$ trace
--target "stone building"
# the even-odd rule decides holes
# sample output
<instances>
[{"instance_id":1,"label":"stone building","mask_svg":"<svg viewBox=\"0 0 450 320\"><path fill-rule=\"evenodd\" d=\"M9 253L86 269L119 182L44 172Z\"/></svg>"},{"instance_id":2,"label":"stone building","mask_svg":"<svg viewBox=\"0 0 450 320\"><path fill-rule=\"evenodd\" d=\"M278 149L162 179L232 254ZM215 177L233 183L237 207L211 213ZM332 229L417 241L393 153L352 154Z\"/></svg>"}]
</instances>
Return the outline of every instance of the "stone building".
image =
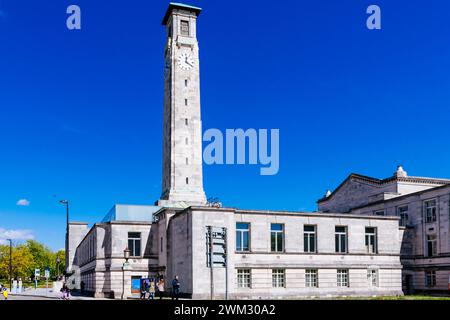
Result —
<instances>
[{"instance_id":1,"label":"stone building","mask_svg":"<svg viewBox=\"0 0 450 320\"><path fill-rule=\"evenodd\" d=\"M400 230L402 235L401 260L403 267L403 288L406 293L421 291L434 292L448 292L450 286L450 180L446 179L429 178L408 176L400 165L393 176L383 180L355 174L350 175L333 193L328 193L326 197L318 201L319 209L324 212L339 212L353 215L394 216L399 218Z\"/></svg>"},{"instance_id":2,"label":"stone building","mask_svg":"<svg viewBox=\"0 0 450 320\"><path fill-rule=\"evenodd\" d=\"M406 232L400 227L398 216L373 214L364 208L369 202L368 198L388 202L391 193L401 193L403 189L418 191L419 185L409 185L383 188L361 187L357 198L347 184L353 182L352 177L339 189L318 203L323 212L256 211L221 207L207 203L203 188L202 165L199 60L196 24L201 8L171 3L163 20L167 37L165 52L165 81L162 196L153 206L115 205L102 221L88 228L87 224L71 222L68 228L68 272L79 275L86 291L97 297L126 298L138 293L140 278L163 276L166 280L166 291L170 291L170 280L177 274L181 279L181 290L186 296L198 299L223 298L261 298L280 299L289 297L334 296L402 295L402 268L400 254ZM127 248L130 253L129 259L125 259L124 252ZM431 182L423 181L423 190ZM380 197L375 189L386 194ZM360 211L350 212L352 208Z\"/></svg>"}]
</instances>

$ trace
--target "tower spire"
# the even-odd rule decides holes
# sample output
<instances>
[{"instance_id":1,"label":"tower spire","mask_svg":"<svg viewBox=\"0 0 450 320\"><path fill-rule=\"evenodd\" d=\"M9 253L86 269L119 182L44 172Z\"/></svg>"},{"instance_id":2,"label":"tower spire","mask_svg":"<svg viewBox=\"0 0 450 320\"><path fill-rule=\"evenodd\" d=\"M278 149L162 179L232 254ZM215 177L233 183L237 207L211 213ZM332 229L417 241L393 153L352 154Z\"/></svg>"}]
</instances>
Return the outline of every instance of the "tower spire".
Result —
<instances>
[{"instance_id":1,"label":"tower spire","mask_svg":"<svg viewBox=\"0 0 450 320\"><path fill-rule=\"evenodd\" d=\"M163 151L163 171L162 194L158 205L175 207L191 205L206 205L206 198L203 187L202 148L202 136L200 102L199 59L199 51L196 33L196 26L197 18L201 11L200 8L178 3L170 3L162 23L167 28L167 39L165 51L165 65L164 80L165 84L164 105Z\"/></svg>"}]
</instances>

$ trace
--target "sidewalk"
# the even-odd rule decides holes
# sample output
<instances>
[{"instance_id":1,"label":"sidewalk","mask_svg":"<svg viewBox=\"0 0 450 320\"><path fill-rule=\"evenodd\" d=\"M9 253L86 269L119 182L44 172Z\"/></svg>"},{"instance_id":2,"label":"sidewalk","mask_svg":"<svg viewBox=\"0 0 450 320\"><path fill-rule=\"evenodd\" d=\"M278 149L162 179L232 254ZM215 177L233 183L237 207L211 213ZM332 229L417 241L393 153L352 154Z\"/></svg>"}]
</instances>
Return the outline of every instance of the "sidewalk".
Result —
<instances>
[{"instance_id":1,"label":"sidewalk","mask_svg":"<svg viewBox=\"0 0 450 320\"><path fill-rule=\"evenodd\" d=\"M60 300L62 296L63 295L59 292L53 292L52 288L45 289L47 288L39 288L35 289L33 288L29 288L27 289L21 293L9 294L12 296L24 296L42 298L55 299ZM70 300L109 300L107 299L102 299L90 297L74 295L70 295Z\"/></svg>"}]
</instances>

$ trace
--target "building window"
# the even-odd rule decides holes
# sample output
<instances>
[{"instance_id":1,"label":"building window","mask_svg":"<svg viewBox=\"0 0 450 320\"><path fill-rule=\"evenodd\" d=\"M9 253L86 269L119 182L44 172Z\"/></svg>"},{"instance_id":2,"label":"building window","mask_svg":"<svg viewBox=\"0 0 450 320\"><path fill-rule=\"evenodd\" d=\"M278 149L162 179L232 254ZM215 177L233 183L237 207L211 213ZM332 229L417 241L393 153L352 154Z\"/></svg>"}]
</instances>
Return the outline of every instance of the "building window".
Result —
<instances>
[{"instance_id":1,"label":"building window","mask_svg":"<svg viewBox=\"0 0 450 320\"><path fill-rule=\"evenodd\" d=\"M160 240L160 251L163 252L163 237L161 237Z\"/></svg>"},{"instance_id":2,"label":"building window","mask_svg":"<svg viewBox=\"0 0 450 320\"><path fill-rule=\"evenodd\" d=\"M436 272L434 271L426 271L425 274L425 283L427 287L435 287L436 285Z\"/></svg>"},{"instance_id":3,"label":"building window","mask_svg":"<svg viewBox=\"0 0 450 320\"><path fill-rule=\"evenodd\" d=\"M188 104L188 99L185 99L185 106L189 105Z\"/></svg>"},{"instance_id":4,"label":"building window","mask_svg":"<svg viewBox=\"0 0 450 320\"><path fill-rule=\"evenodd\" d=\"M186 177L186 185L190 184L189 183L189 179L190 178Z\"/></svg>"},{"instance_id":5,"label":"building window","mask_svg":"<svg viewBox=\"0 0 450 320\"><path fill-rule=\"evenodd\" d=\"M336 253L346 253L347 251L347 228L344 226L336 226L335 229L335 249Z\"/></svg>"},{"instance_id":6,"label":"building window","mask_svg":"<svg viewBox=\"0 0 450 320\"><path fill-rule=\"evenodd\" d=\"M347 269L338 269L337 272L337 286L340 287L349 287L349 270Z\"/></svg>"},{"instance_id":7,"label":"building window","mask_svg":"<svg viewBox=\"0 0 450 320\"><path fill-rule=\"evenodd\" d=\"M238 269L237 272L237 282L238 288L250 288L251 286L251 273L250 269Z\"/></svg>"},{"instance_id":8,"label":"building window","mask_svg":"<svg viewBox=\"0 0 450 320\"><path fill-rule=\"evenodd\" d=\"M376 228L372 227L366 227L365 230L365 242L367 253L377 253L377 239Z\"/></svg>"},{"instance_id":9,"label":"building window","mask_svg":"<svg viewBox=\"0 0 450 320\"><path fill-rule=\"evenodd\" d=\"M181 35L184 35L189 36L189 21L183 20L181 20Z\"/></svg>"},{"instance_id":10,"label":"building window","mask_svg":"<svg viewBox=\"0 0 450 320\"><path fill-rule=\"evenodd\" d=\"M188 120L189 119L185 118L185 123L186 127L188 124Z\"/></svg>"},{"instance_id":11,"label":"building window","mask_svg":"<svg viewBox=\"0 0 450 320\"><path fill-rule=\"evenodd\" d=\"M285 270L283 269L273 269L272 272L272 287L276 288L280 288L285 287Z\"/></svg>"},{"instance_id":12,"label":"building window","mask_svg":"<svg viewBox=\"0 0 450 320\"><path fill-rule=\"evenodd\" d=\"M250 225L251 224L247 223L238 222L237 224L236 222L236 251L241 252L249 251L250 247L249 243L250 241Z\"/></svg>"},{"instance_id":13,"label":"building window","mask_svg":"<svg viewBox=\"0 0 450 320\"><path fill-rule=\"evenodd\" d=\"M318 287L318 270L316 269L306 269L305 272L305 283L306 287Z\"/></svg>"},{"instance_id":14,"label":"building window","mask_svg":"<svg viewBox=\"0 0 450 320\"><path fill-rule=\"evenodd\" d=\"M437 256L437 236L435 235L427 235L427 257Z\"/></svg>"},{"instance_id":15,"label":"building window","mask_svg":"<svg viewBox=\"0 0 450 320\"><path fill-rule=\"evenodd\" d=\"M378 270L376 269L368 269L367 274L367 278L369 286L370 287L378 287Z\"/></svg>"},{"instance_id":16,"label":"building window","mask_svg":"<svg viewBox=\"0 0 450 320\"><path fill-rule=\"evenodd\" d=\"M408 206L401 206L403 207L398 207L397 212L397 213L400 218L399 225L403 227L407 226L408 222L409 224L408 210Z\"/></svg>"},{"instance_id":17,"label":"building window","mask_svg":"<svg viewBox=\"0 0 450 320\"><path fill-rule=\"evenodd\" d=\"M281 224L271 224L271 251L274 252L283 252L284 248L284 226Z\"/></svg>"},{"instance_id":18,"label":"building window","mask_svg":"<svg viewBox=\"0 0 450 320\"><path fill-rule=\"evenodd\" d=\"M186 165L189 165L189 158L186 158Z\"/></svg>"},{"instance_id":19,"label":"building window","mask_svg":"<svg viewBox=\"0 0 450 320\"><path fill-rule=\"evenodd\" d=\"M310 225L305 225L304 228L304 252L315 253L316 251L316 226Z\"/></svg>"},{"instance_id":20,"label":"building window","mask_svg":"<svg viewBox=\"0 0 450 320\"><path fill-rule=\"evenodd\" d=\"M376 210L378 211L374 211L374 215L379 216L383 216L385 215L385 211L383 210Z\"/></svg>"},{"instance_id":21,"label":"building window","mask_svg":"<svg viewBox=\"0 0 450 320\"><path fill-rule=\"evenodd\" d=\"M189 86L188 85L188 81L189 80L185 79L185 87Z\"/></svg>"},{"instance_id":22,"label":"building window","mask_svg":"<svg viewBox=\"0 0 450 320\"><path fill-rule=\"evenodd\" d=\"M189 142L188 138L185 138L185 143L187 146Z\"/></svg>"},{"instance_id":23,"label":"building window","mask_svg":"<svg viewBox=\"0 0 450 320\"><path fill-rule=\"evenodd\" d=\"M130 256L133 257L140 257L141 255L141 234L138 232L129 232L128 235L128 248L130 251Z\"/></svg>"},{"instance_id":24,"label":"building window","mask_svg":"<svg viewBox=\"0 0 450 320\"><path fill-rule=\"evenodd\" d=\"M425 201L424 205L425 207L425 218L427 223L431 223L436 221L437 220L436 217L437 207L436 200L432 200L428 201Z\"/></svg>"}]
</instances>

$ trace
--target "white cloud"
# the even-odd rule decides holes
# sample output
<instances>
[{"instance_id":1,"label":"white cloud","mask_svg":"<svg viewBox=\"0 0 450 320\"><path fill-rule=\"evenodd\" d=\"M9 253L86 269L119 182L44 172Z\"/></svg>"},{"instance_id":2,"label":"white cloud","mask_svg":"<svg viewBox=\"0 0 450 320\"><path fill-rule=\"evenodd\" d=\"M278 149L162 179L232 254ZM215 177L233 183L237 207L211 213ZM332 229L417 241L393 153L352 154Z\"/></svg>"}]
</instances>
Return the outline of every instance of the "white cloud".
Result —
<instances>
[{"instance_id":1,"label":"white cloud","mask_svg":"<svg viewBox=\"0 0 450 320\"><path fill-rule=\"evenodd\" d=\"M16 205L19 206L29 206L30 204L29 200L25 199L21 199L17 201Z\"/></svg>"},{"instance_id":2,"label":"white cloud","mask_svg":"<svg viewBox=\"0 0 450 320\"><path fill-rule=\"evenodd\" d=\"M34 234L32 230L23 229L13 230L9 230L2 228L0 228L0 244L4 244L7 243L7 239L16 240L25 240L34 239Z\"/></svg>"}]
</instances>

